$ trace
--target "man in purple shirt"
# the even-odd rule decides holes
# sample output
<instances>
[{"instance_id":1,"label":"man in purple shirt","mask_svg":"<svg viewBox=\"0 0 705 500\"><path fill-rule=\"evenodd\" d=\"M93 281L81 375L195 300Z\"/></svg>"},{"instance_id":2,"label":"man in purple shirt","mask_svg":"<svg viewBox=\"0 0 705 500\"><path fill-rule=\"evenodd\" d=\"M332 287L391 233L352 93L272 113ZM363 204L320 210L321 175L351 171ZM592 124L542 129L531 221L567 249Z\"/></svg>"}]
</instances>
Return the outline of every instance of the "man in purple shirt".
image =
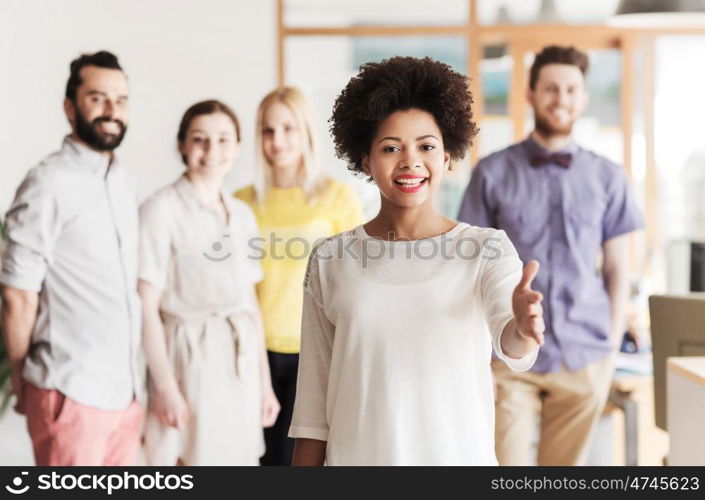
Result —
<instances>
[{"instance_id":1,"label":"man in purple shirt","mask_svg":"<svg viewBox=\"0 0 705 500\"><path fill-rule=\"evenodd\" d=\"M613 373L615 356L626 325L626 311L629 289L629 233L643 227L641 216L634 203L625 172L611 161L575 144L571 136L573 124L588 105L584 78L588 63L588 55L572 47L548 46L537 55L530 71L528 99L534 110L535 128L527 139L482 159L474 170L459 213L459 220L478 226L494 227L506 231L523 261L539 260L541 267L535 281L537 290L544 294L545 343L532 370L524 373L512 372L492 363L497 385L496 406L496 452L500 465L575 465L583 463L593 430L605 403ZM540 435L537 458L533 451L537 414L540 418Z\"/></svg>"}]
</instances>

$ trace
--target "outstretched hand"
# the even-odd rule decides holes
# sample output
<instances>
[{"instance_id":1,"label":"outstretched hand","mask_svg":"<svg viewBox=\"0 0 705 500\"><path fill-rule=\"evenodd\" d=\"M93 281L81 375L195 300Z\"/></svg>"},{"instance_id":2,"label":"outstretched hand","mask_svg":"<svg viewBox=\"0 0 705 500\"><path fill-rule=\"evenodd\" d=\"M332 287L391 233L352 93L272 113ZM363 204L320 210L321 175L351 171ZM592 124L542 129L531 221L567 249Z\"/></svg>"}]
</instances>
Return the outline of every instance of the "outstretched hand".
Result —
<instances>
[{"instance_id":1,"label":"outstretched hand","mask_svg":"<svg viewBox=\"0 0 705 500\"><path fill-rule=\"evenodd\" d=\"M533 259L525 266L522 278L513 293L512 300L512 305L518 332L521 337L532 340L539 346L543 345L545 326L543 318L543 308L541 304L543 297L541 293L531 289L531 285L539 270L539 263Z\"/></svg>"}]
</instances>

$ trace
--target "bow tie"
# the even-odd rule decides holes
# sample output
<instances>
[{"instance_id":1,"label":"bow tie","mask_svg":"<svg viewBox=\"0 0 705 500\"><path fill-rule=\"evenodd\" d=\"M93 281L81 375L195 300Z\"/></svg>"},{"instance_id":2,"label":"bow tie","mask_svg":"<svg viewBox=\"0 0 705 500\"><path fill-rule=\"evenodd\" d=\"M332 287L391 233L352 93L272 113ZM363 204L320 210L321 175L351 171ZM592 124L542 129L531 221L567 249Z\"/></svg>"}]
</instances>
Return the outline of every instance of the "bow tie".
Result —
<instances>
[{"instance_id":1,"label":"bow tie","mask_svg":"<svg viewBox=\"0 0 705 500\"><path fill-rule=\"evenodd\" d=\"M550 163L553 163L560 166L564 168L568 168L572 161L572 153L554 153L552 154L538 154L531 157L530 161L531 167L540 167Z\"/></svg>"}]
</instances>

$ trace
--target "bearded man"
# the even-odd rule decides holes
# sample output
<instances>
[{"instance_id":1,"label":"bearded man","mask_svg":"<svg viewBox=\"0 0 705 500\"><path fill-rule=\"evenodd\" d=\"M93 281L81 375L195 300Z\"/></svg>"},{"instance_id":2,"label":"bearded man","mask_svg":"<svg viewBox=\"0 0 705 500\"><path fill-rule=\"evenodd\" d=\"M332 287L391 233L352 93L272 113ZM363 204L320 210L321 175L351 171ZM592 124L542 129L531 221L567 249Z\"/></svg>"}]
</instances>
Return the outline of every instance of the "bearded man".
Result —
<instances>
[{"instance_id":1,"label":"bearded man","mask_svg":"<svg viewBox=\"0 0 705 500\"><path fill-rule=\"evenodd\" d=\"M614 370L614 362L626 325L626 312L629 290L629 234L643 226L641 215L635 205L624 170L609 160L574 143L572 136L573 125L589 103L584 79L589 64L587 54L572 47L549 46L537 54L531 68L527 97L534 114L534 129L527 139L482 159L474 169L460 209L459 220L478 226L492 227L506 231L523 261L538 260L541 266L534 284L544 297L545 342L532 369L524 373L512 372L498 363L492 363L496 386L496 422L495 445L500 465L578 465L584 462L590 439L607 397Z\"/></svg>"},{"instance_id":2,"label":"bearded man","mask_svg":"<svg viewBox=\"0 0 705 500\"><path fill-rule=\"evenodd\" d=\"M114 153L125 135L128 118L128 83L115 55L104 51L79 57L71 63L63 109L73 132L64 139L61 149L30 170L18 190L6 217L8 245L3 255L0 282L2 286L4 340L12 366L12 389L16 399L16 411L25 414L37 464L42 466L91 465L132 465L137 459L143 413L144 363L141 356L140 309L137 291L137 256L138 210L134 183Z\"/></svg>"}]
</instances>

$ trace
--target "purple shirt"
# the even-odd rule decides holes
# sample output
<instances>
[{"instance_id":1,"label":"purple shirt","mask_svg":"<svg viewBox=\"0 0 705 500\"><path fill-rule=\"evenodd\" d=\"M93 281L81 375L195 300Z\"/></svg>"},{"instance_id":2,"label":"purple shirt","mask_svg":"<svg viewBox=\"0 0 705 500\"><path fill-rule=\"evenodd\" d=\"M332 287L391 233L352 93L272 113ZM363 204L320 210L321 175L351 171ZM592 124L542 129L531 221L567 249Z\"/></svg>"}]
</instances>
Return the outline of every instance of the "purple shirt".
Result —
<instances>
[{"instance_id":1,"label":"purple shirt","mask_svg":"<svg viewBox=\"0 0 705 500\"><path fill-rule=\"evenodd\" d=\"M560 152L572 154L572 161L568 169L551 162L538 168L530 166L531 156L550 153L530 138L481 159L474 170L457 218L472 225L504 229L524 262L535 259L542 265L532 287L542 293L546 331L545 343L532 370L538 372L555 372L560 370L563 361L572 372L606 356L613 347L610 340L611 312L610 300L598 264L598 257L603 243L610 239L643 227L641 215L634 202L624 170L609 160L573 144Z\"/></svg>"}]
</instances>

